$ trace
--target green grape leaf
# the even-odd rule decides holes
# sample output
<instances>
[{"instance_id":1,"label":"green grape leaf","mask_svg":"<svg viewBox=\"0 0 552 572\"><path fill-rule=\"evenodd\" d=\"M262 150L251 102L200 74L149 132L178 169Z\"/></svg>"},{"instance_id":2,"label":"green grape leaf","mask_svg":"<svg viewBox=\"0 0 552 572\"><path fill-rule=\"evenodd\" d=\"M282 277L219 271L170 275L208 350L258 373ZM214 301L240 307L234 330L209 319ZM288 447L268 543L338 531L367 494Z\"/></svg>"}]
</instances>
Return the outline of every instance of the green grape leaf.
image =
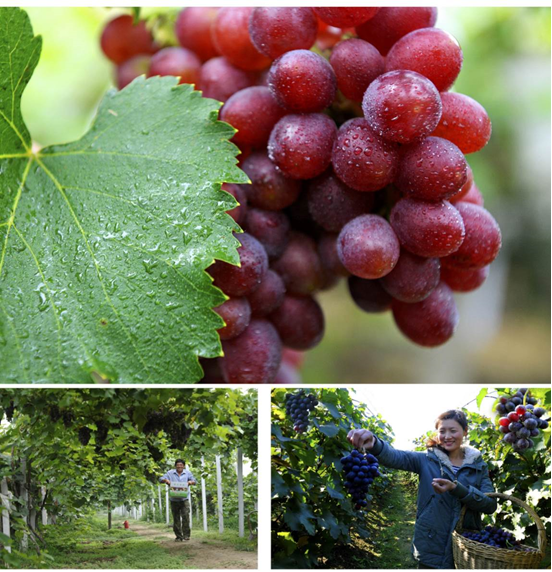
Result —
<instances>
[{"instance_id":1,"label":"green grape leaf","mask_svg":"<svg viewBox=\"0 0 552 572\"><path fill-rule=\"evenodd\" d=\"M476 398L476 402L479 409L480 408L482 403L488 392L488 388L484 388L480 390Z\"/></svg>"},{"instance_id":2,"label":"green grape leaf","mask_svg":"<svg viewBox=\"0 0 552 572\"><path fill-rule=\"evenodd\" d=\"M107 380L120 383L158 382L195 383L203 374L197 358L222 355L217 329L224 323L212 309L226 299L204 270L216 259L238 264L237 242L231 233L239 228L225 212L237 205L233 197L219 189L223 181L243 183L248 180L236 165L237 148L229 141L236 130L217 120L220 103L203 97L189 85L177 85L177 78L139 78L122 91L107 93L89 132L76 142L35 151L20 112L20 97L39 60L41 40L35 37L25 11L0 7L0 383L84 383Z\"/></svg>"}]
</instances>

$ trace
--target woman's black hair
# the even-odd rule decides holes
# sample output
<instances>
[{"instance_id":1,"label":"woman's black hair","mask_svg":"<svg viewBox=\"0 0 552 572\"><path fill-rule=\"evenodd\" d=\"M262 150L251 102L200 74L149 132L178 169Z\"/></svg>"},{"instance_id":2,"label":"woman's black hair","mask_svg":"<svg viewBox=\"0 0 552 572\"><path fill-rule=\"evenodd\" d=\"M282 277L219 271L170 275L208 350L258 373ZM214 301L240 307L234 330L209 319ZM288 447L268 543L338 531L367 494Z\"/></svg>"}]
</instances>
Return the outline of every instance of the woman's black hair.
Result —
<instances>
[{"instance_id":1,"label":"woman's black hair","mask_svg":"<svg viewBox=\"0 0 552 572\"><path fill-rule=\"evenodd\" d=\"M185 465L185 464L184 460L180 459L176 459L175 462L175 466L179 463L181 463Z\"/></svg>"},{"instance_id":2,"label":"woman's black hair","mask_svg":"<svg viewBox=\"0 0 552 572\"><path fill-rule=\"evenodd\" d=\"M447 420L454 420L462 427L463 431L466 431L468 427L468 422L466 414L461 410L448 410L438 416L435 422L435 429L438 429L440 422ZM426 442L426 448L432 448L436 447L448 454L446 450L439 444L435 437L429 437Z\"/></svg>"}]
</instances>

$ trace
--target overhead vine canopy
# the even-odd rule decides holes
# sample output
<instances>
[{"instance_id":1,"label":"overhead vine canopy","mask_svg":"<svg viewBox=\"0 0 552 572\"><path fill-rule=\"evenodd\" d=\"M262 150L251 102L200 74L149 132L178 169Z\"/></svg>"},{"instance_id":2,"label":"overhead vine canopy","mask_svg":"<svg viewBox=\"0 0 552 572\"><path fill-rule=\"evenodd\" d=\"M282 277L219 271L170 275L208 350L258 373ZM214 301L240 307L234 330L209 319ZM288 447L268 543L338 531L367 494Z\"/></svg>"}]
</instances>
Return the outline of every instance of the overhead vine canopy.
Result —
<instances>
[{"instance_id":1,"label":"overhead vine canopy","mask_svg":"<svg viewBox=\"0 0 552 572\"><path fill-rule=\"evenodd\" d=\"M156 480L177 457L184 457L192 468L199 469L201 456L228 455L240 446L256 468L257 456L257 396L254 390L193 388L187 389L80 389L0 390L0 406L9 424L4 424L0 433L0 477L14 478L19 470L19 461L25 459L28 466L36 468L37 483L46 485L52 497L61 497L76 506L102 499L110 491L128 495Z\"/></svg>"}]
</instances>

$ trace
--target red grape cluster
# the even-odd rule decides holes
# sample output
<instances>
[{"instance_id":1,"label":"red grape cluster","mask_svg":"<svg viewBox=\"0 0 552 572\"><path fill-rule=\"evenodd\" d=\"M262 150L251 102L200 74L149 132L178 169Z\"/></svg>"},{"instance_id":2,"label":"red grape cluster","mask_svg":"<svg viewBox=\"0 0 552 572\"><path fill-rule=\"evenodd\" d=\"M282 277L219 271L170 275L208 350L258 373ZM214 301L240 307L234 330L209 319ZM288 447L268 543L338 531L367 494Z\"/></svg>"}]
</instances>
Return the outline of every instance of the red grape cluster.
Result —
<instances>
[{"instance_id":1,"label":"red grape cluster","mask_svg":"<svg viewBox=\"0 0 552 572\"><path fill-rule=\"evenodd\" d=\"M466 95L448 92L462 68L462 49L450 34L434 27L438 10L425 7L342 8L196 7L181 10L175 28L180 46L158 47L144 24L133 25L131 16L122 16L107 24L102 37L103 52L116 63L119 88L140 73L180 76L182 82L194 83L204 96L224 101L219 118L238 129L232 140L241 150L240 165L252 182L247 185L222 185L240 204L229 212L245 232L238 236L241 267L218 261L209 270L215 283L230 299L216 310L227 324L219 331L225 355L204 379L234 383L261 383L294 380L294 372L281 373L283 347L304 352L319 343L324 333L324 315L314 293L331 287L346 276L353 301L365 312L391 311L401 332L414 343L433 348L451 339L459 319L452 292L468 292L481 286L502 243L499 226L487 210L464 155L482 149L491 137L491 121L481 105Z\"/></svg>"},{"instance_id":2,"label":"red grape cluster","mask_svg":"<svg viewBox=\"0 0 552 572\"><path fill-rule=\"evenodd\" d=\"M495 407L495 411L503 416L498 419L498 424L500 432L504 434L503 441L512 445L515 451L523 451L534 447L534 443L532 438L539 437L540 430L548 428L548 421L542 418L547 411L541 407L535 407L538 403L538 399L532 397L527 388L523 388L512 395L503 395L499 397L499 401Z\"/></svg>"},{"instance_id":3,"label":"red grape cluster","mask_svg":"<svg viewBox=\"0 0 552 572\"><path fill-rule=\"evenodd\" d=\"M346 479L345 486L353 498L355 509L360 509L368 505L365 497L371 484L380 474L378 470L379 464L376 457L371 454L362 453L357 450L353 451L340 459Z\"/></svg>"},{"instance_id":4,"label":"red grape cluster","mask_svg":"<svg viewBox=\"0 0 552 572\"><path fill-rule=\"evenodd\" d=\"M294 424L294 430L299 433L305 432L308 426L308 419L310 412L318 405L318 401L315 395L311 393L308 394L307 395L303 389L293 393L287 393L285 397L286 408L286 412Z\"/></svg>"},{"instance_id":5,"label":"red grape cluster","mask_svg":"<svg viewBox=\"0 0 552 572\"><path fill-rule=\"evenodd\" d=\"M526 547L522 546L521 542L517 540L511 532L497 527L490 526L486 526L482 531L463 531L462 536L471 540L499 548L505 548L513 550L522 551L528 550Z\"/></svg>"}]
</instances>

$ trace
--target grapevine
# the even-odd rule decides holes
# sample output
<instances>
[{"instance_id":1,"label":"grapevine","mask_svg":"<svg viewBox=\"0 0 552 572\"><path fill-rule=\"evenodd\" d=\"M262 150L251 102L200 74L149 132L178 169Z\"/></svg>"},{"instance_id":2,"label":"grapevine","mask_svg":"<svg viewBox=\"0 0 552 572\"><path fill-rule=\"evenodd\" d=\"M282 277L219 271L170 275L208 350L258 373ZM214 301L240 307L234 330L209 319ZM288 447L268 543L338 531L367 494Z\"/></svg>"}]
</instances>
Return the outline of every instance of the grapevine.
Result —
<instances>
[{"instance_id":1,"label":"grapevine","mask_svg":"<svg viewBox=\"0 0 552 572\"><path fill-rule=\"evenodd\" d=\"M245 232L237 235L240 267L217 261L208 269L214 284L230 298L215 310L226 324L219 331L223 352L214 367L206 367L205 382L265 383L290 377L280 373L284 348L307 351L322 341L325 326L323 310L314 296L347 277L352 299L363 312L391 312L400 331L412 342L427 347L441 346L453 336L459 319L453 292L469 292L482 285L501 246L501 229L486 208L465 155L481 150L491 138L491 122L483 106L465 94L448 93L461 71L463 56L460 45L448 32L435 28L436 8L197 8L181 10L175 30L179 45L161 45L143 21L133 26L129 16L119 16L106 25L100 42L105 55L114 63L120 90L139 75L174 75L224 104L219 117L237 130L232 140L241 150L241 167L252 182L246 185L222 185L240 204L228 212ZM332 40L326 32L329 25L336 31Z\"/></svg>"}]
</instances>

